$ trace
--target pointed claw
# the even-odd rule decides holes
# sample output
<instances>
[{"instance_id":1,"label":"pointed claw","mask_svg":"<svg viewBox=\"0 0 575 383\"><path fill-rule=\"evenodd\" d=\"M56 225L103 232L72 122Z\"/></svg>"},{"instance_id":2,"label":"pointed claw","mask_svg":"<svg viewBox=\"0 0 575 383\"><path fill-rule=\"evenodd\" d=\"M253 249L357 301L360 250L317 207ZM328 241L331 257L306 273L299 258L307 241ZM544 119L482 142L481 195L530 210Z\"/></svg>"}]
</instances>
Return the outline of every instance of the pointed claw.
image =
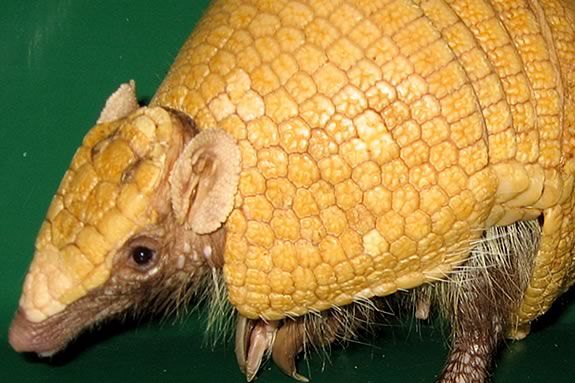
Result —
<instances>
[{"instance_id":1,"label":"pointed claw","mask_svg":"<svg viewBox=\"0 0 575 383\"><path fill-rule=\"evenodd\" d=\"M277 322L272 322L266 323L262 321L249 319L240 315L236 324L235 343L235 350L237 362L240 369L246 376L248 382L252 381L255 377L261 365L266 354L269 356L274 341L277 328Z\"/></svg>"},{"instance_id":2,"label":"pointed claw","mask_svg":"<svg viewBox=\"0 0 575 383\"><path fill-rule=\"evenodd\" d=\"M292 379L293 378L301 382L308 383L309 381L309 379L308 378L296 372L292 375Z\"/></svg>"},{"instance_id":3,"label":"pointed claw","mask_svg":"<svg viewBox=\"0 0 575 383\"><path fill-rule=\"evenodd\" d=\"M248 383L252 381L256 375L260 367L265 353L266 353L268 346L265 332L264 331L261 326L256 326L251 333L247 357L246 358L246 370L245 372Z\"/></svg>"},{"instance_id":4,"label":"pointed claw","mask_svg":"<svg viewBox=\"0 0 575 383\"><path fill-rule=\"evenodd\" d=\"M275 363L284 373L301 382L309 382L309 379L297 372L296 365L296 359L298 354L302 351L304 342L304 334L302 326L298 325L298 322L288 321L277 331L275 342L273 344L272 353L272 357Z\"/></svg>"},{"instance_id":5,"label":"pointed claw","mask_svg":"<svg viewBox=\"0 0 575 383\"><path fill-rule=\"evenodd\" d=\"M417 297L415 308L415 316L417 319L424 320L428 319L429 317L431 305L431 301L429 296L427 295L422 295Z\"/></svg>"},{"instance_id":6,"label":"pointed claw","mask_svg":"<svg viewBox=\"0 0 575 383\"><path fill-rule=\"evenodd\" d=\"M252 321L241 315L238 315L238 320L236 325L235 340L235 352L238 365L242 373L246 374L246 366L247 352L249 339L249 335L253 326L253 321Z\"/></svg>"},{"instance_id":7,"label":"pointed claw","mask_svg":"<svg viewBox=\"0 0 575 383\"><path fill-rule=\"evenodd\" d=\"M277 324L274 322L266 323L258 321L252 330L249 339L249 344L246 361L246 371L245 371L248 382L252 381L256 375L261 365L265 355L269 355L273 345L277 330Z\"/></svg>"}]
</instances>

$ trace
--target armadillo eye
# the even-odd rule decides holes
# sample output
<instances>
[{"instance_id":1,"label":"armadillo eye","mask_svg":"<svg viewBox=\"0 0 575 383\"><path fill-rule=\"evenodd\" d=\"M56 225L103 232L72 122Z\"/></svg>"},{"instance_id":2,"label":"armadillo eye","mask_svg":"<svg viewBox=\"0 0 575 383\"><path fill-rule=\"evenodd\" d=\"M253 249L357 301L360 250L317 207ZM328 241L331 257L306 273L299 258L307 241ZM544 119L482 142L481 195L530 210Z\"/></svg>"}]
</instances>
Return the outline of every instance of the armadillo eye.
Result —
<instances>
[{"instance_id":1,"label":"armadillo eye","mask_svg":"<svg viewBox=\"0 0 575 383\"><path fill-rule=\"evenodd\" d=\"M136 264L140 266L144 266L148 264L153 260L155 253L153 250L147 247L141 246L136 246L132 251L132 258Z\"/></svg>"}]
</instances>

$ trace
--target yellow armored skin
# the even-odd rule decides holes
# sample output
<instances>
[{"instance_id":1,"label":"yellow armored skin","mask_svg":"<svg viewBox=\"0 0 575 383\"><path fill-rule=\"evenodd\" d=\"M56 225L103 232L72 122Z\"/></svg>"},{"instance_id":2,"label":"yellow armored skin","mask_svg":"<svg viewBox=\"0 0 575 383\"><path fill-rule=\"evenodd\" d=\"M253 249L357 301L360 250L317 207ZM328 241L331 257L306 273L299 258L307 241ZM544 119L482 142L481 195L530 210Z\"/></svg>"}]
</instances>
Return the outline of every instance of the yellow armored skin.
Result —
<instances>
[{"instance_id":1,"label":"yellow armored skin","mask_svg":"<svg viewBox=\"0 0 575 383\"><path fill-rule=\"evenodd\" d=\"M544 216L543 242L532 273L531 284L515 321L522 326L546 310L570 279L565 280L572 257L573 154L574 16L571 4L560 1L375 0L371 1L223 1L215 1L182 50L152 103L188 112L200 128L223 128L238 140L242 155L242 171L235 207L226 224L228 230L224 269L231 301L245 317L275 319L326 309L364 298L385 295L445 277L454 266L466 260L473 242L486 227Z\"/></svg>"},{"instance_id":2,"label":"yellow armored skin","mask_svg":"<svg viewBox=\"0 0 575 383\"><path fill-rule=\"evenodd\" d=\"M26 281L21 306L28 320L39 323L108 282L118 249L129 239L150 226L161 226L154 203L172 188L171 203L178 223L195 232L169 248L181 253L179 271L189 259L199 264L198 250L215 269L214 248L206 236L225 232L223 267L229 300L245 318L273 320L304 315L448 278L450 271L467 261L473 246L487 228L542 217L542 239L522 301L514 315L510 336L523 337L529 330L529 323L547 310L555 298L573 282L575 139L575 14L572 2L557 0L278 0L218 0L213 3L181 51L149 108L136 109L130 102L114 102L84 140L53 201L38 238L36 256ZM198 159L193 145L183 160L171 161L168 153L174 142L174 113L189 117L200 131L226 130L225 139L215 134L199 142L212 157ZM220 174L220 163L231 162L229 175L214 183L207 178L190 182L184 175L199 173ZM234 195L215 198L199 213L193 202L220 188ZM222 161L214 149L221 140L228 157L239 161ZM208 224L186 220L218 213ZM204 247L191 249L191 238Z\"/></svg>"}]
</instances>

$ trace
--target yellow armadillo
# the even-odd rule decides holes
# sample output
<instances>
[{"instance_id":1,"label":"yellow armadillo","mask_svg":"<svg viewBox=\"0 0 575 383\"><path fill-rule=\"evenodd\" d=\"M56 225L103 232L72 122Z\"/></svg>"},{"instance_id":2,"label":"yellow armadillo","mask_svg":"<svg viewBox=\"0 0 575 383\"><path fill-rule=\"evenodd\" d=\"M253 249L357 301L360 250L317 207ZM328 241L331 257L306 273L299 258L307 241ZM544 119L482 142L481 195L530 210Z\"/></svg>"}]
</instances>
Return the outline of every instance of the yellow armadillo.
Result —
<instances>
[{"instance_id":1,"label":"yellow armadillo","mask_svg":"<svg viewBox=\"0 0 575 383\"><path fill-rule=\"evenodd\" d=\"M14 349L49 354L62 349L70 339L91 323L129 309L143 309L167 301L174 294L225 285L227 297L238 314L237 351L240 367L252 380L267 349L281 369L301 380L293 362L305 341L327 344L346 331L336 317L347 311L351 329L368 314L351 309L357 303L417 288L416 315L426 317L432 302L437 302L454 322L453 348L440 382L485 381L492 354L503 335L520 339L528 334L530 326L574 280L573 246L575 241L573 184L575 171L575 4L566 0L215 0L193 32L149 106L141 107L136 103L134 82L124 84L109 98L100 117L76 153L51 204L36 243L36 253L25 282L20 306L9 335ZM303 331L310 312L320 324L310 334ZM457 285L441 282L462 278ZM464 312L481 313L469 319Z\"/></svg>"}]
</instances>

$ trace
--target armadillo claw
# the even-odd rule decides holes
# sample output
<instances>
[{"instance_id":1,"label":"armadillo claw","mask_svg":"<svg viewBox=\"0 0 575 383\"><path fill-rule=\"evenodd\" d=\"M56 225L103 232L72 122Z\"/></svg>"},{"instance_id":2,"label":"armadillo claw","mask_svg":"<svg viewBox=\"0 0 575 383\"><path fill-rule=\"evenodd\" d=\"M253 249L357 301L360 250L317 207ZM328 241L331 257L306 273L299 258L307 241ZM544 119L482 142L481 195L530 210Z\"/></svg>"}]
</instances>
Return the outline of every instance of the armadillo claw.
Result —
<instances>
[{"instance_id":1,"label":"armadillo claw","mask_svg":"<svg viewBox=\"0 0 575 383\"><path fill-rule=\"evenodd\" d=\"M415 305L415 317L420 320L427 320L429 317L431 306L431 302L430 297L427 293L423 295L419 295L416 300Z\"/></svg>"},{"instance_id":2,"label":"armadillo claw","mask_svg":"<svg viewBox=\"0 0 575 383\"><path fill-rule=\"evenodd\" d=\"M247 381L250 382L255 378L265 356L268 358L273 346L277 330L277 321L266 322L259 320L251 320L240 315L238 321L236 328L235 346L236 356L240 369L246 376Z\"/></svg>"},{"instance_id":3,"label":"armadillo claw","mask_svg":"<svg viewBox=\"0 0 575 383\"><path fill-rule=\"evenodd\" d=\"M249 334L251 330L252 326L252 321L241 315L238 315L238 319L236 324L235 341L235 352L237 361L241 372L245 374L246 372L246 361L247 357L246 355L248 344L249 338Z\"/></svg>"},{"instance_id":4,"label":"armadillo claw","mask_svg":"<svg viewBox=\"0 0 575 383\"><path fill-rule=\"evenodd\" d=\"M269 352L273 344L276 331L276 328L267 323L261 322L257 322L254 327L250 335L249 344L246 361L246 376L249 383L256 375L263 361L264 355L269 355Z\"/></svg>"},{"instance_id":5,"label":"armadillo claw","mask_svg":"<svg viewBox=\"0 0 575 383\"><path fill-rule=\"evenodd\" d=\"M277 332L275 340L272 349L272 358L274 362L284 373L301 382L309 382L309 379L297 372L295 363L297 355L301 352L303 348L304 338L303 327L294 321L287 321Z\"/></svg>"}]
</instances>

